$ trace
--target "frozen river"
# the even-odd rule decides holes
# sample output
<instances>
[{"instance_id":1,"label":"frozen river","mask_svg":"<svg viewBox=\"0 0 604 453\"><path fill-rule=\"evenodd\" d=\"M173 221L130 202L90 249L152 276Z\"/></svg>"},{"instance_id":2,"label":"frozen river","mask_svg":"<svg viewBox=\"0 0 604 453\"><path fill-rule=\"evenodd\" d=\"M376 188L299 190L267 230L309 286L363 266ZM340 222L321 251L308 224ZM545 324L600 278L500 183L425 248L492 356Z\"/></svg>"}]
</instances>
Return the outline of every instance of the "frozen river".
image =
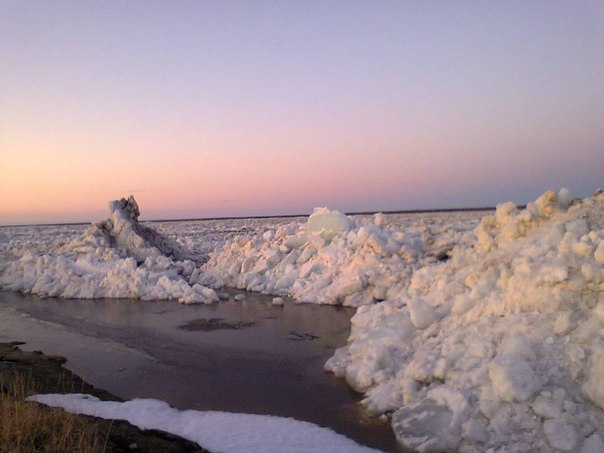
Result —
<instances>
[{"instance_id":1,"label":"frozen river","mask_svg":"<svg viewBox=\"0 0 604 453\"><path fill-rule=\"evenodd\" d=\"M367 445L389 450L396 444L389 429L364 414L388 419L399 443L409 448L442 451L604 451L604 298L604 191L582 200L573 199L567 189L549 190L522 209L510 203L499 204L495 212L453 212L351 216L319 207L306 219L237 219L139 223L135 199L111 201L108 219L88 227L70 225L0 228L0 288L51 297L47 300L4 294L1 333L9 340L26 340L30 347L68 356L69 366L91 382L124 397L151 396L164 399L175 406L291 416L329 427ZM290 297L284 308L273 306L269 297L248 295L246 302L219 302L221 288ZM365 396L359 409L359 397L334 375Z\"/></svg>"},{"instance_id":2,"label":"frozen river","mask_svg":"<svg viewBox=\"0 0 604 453\"><path fill-rule=\"evenodd\" d=\"M337 347L345 344L354 310L350 308L287 303L283 307L273 306L270 297L249 293L243 302L231 300L212 305L183 305L168 301L145 302L123 299L80 300L46 299L3 291L0 295L0 341L25 340L24 349L63 355L69 358L66 366L93 384L124 398L149 397L161 399L178 408L227 411L287 416L329 427L363 444L387 451L394 451L396 443L389 425L366 417L356 404L359 398L344 382L323 371L323 365Z\"/></svg>"}]
</instances>

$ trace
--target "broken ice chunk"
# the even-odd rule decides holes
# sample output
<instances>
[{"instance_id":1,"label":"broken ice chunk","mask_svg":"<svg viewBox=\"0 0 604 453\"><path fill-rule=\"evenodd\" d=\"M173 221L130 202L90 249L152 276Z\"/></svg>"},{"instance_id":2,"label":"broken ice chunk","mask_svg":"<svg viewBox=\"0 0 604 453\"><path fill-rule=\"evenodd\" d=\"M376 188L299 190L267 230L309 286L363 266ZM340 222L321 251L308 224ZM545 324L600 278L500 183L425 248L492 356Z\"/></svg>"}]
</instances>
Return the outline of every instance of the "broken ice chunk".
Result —
<instances>
[{"instance_id":1,"label":"broken ice chunk","mask_svg":"<svg viewBox=\"0 0 604 453\"><path fill-rule=\"evenodd\" d=\"M536 397L534 401L531 406L535 414L543 418L552 419L560 417L562 413L562 402L555 399L551 395L546 395L544 391L542 394Z\"/></svg>"},{"instance_id":2,"label":"broken ice chunk","mask_svg":"<svg viewBox=\"0 0 604 453\"><path fill-rule=\"evenodd\" d=\"M581 448L580 453L601 453L604 449L604 440L600 434L594 433L589 437L585 440Z\"/></svg>"},{"instance_id":3,"label":"broken ice chunk","mask_svg":"<svg viewBox=\"0 0 604 453\"><path fill-rule=\"evenodd\" d=\"M594 253L594 257L597 262L601 264L604 264L604 240L600 240L599 244Z\"/></svg>"},{"instance_id":4,"label":"broken ice chunk","mask_svg":"<svg viewBox=\"0 0 604 453\"><path fill-rule=\"evenodd\" d=\"M462 425L463 438L473 442L478 442L483 443L487 441L489 437L489 433L487 427L482 423L476 419L472 418Z\"/></svg>"},{"instance_id":5,"label":"broken ice chunk","mask_svg":"<svg viewBox=\"0 0 604 453\"><path fill-rule=\"evenodd\" d=\"M404 407L395 412L392 419L392 426L398 440L403 445L419 452L446 451L455 451L458 447L461 440L462 425L467 419L469 415L469 405L463 395L447 386L443 385L428 392L427 396L418 402Z\"/></svg>"},{"instance_id":6,"label":"broken ice chunk","mask_svg":"<svg viewBox=\"0 0 604 453\"><path fill-rule=\"evenodd\" d=\"M595 404L604 409L604 347L601 347L594 352L589 363L589 368L587 371L587 379L583 385L582 389L586 396Z\"/></svg>"},{"instance_id":7,"label":"broken ice chunk","mask_svg":"<svg viewBox=\"0 0 604 453\"><path fill-rule=\"evenodd\" d=\"M509 402L520 402L525 401L531 397L541 386L540 382L529 363L520 356L513 354L497 356L489 365L489 375L492 381L494 392L503 400Z\"/></svg>"},{"instance_id":8,"label":"broken ice chunk","mask_svg":"<svg viewBox=\"0 0 604 453\"><path fill-rule=\"evenodd\" d=\"M534 361L536 358L536 354L524 336L519 334L513 334L505 337L499 347L499 351L500 355L507 355L514 354L519 356L528 361Z\"/></svg>"},{"instance_id":9,"label":"broken ice chunk","mask_svg":"<svg viewBox=\"0 0 604 453\"><path fill-rule=\"evenodd\" d=\"M554 419L552 420L548 420L544 422L543 427L544 433L550 446L557 450L564 451L574 451L579 441L578 433L575 427L561 419Z\"/></svg>"},{"instance_id":10,"label":"broken ice chunk","mask_svg":"<svg viewBox=\"0 0 604 453\"><path fill-rule=\"evenodd\" d=\"M417 329L424 329L430 326L436 319L433 311L431 306L423 300L419 299L413 299L408 302L410 317L411 321Z\"/></svg>"}]
</instances>

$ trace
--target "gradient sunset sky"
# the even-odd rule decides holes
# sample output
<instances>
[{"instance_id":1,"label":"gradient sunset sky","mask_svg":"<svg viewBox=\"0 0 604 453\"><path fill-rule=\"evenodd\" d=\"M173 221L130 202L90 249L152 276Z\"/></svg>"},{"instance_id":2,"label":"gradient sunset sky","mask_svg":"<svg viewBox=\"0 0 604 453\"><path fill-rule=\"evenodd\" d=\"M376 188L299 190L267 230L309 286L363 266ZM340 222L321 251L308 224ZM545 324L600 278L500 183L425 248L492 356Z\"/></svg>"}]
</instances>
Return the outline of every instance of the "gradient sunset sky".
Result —
<instances>
[{"instance_id":1,"label":"gradient sunset sky","mask_svg":"<svg viewBox=\"0 0 604 453\"><path fill-rule=\"evenodd\" d=\"M146 219L309 213L315 205L350 211L488 206L509 200L523 204L550 188L568 187L574 196L587 196L604 183L604 2L600 0L574 1L122 1L47 1L7 0L0 2L0 224L90 221L105 218L107 201L134 194Z\"/></svg>"}]
</instances>

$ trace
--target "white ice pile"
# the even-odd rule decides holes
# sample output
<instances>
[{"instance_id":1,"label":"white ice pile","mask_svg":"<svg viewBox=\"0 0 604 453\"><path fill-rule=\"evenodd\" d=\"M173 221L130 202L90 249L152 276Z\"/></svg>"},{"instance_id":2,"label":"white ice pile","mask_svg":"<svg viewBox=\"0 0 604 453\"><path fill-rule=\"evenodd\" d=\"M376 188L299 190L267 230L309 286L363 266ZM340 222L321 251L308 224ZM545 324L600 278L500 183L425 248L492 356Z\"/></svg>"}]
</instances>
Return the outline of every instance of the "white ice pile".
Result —
<instances>
[{"instance_id":1,"label":"white ice pile","mask_svg":"<svg viewBox=\"0 0 604 453\"><path fill-rule=\"evenodd\" d=\"M227 453L280 453L284 451L302 453L379 453L378 451L358 444L346 437L308 422L273 416L190 410L182 411L172 408L166 402L150 399L136 399L125 402L101 401L89 395L79 394L49 394L30 397L28 401L35 401L54 407L60 407L70 412L89 415L109 419L121 419L126 420L142 429L157 429L175 434L197 443L201 446L212 451Z\"/></svg>"},{"instance_id":2,"label":"white ice pile","mask_svg":"<svg viewBox=\"0 0 604 453\"><path fill-rule=\"evenodd\" d=\"M415 228L409 225L403 230L395 223L391 225L381 213L371 217L349 217L339 212L317 207L305 223L293 223L265 231L262 235L240 235L210 255L210 260L191 277L193 281L216 288L226 286L277 295L287 295L300 302L358 306L396 297L408 284L414 270L444 258L455 243L465 242L468 231L464 223L461 228L419 225Z\"/></svg>"},{"instance_id":3,"label":"white ice pile","mask_svg":"<svg viewBox=\"0 0 604 453\"><path fill-rule=\"evenodd\" d=\"M356 390L365 393L364 404L372 414L389 414L398 442L417 451L549 451L604 452L604 194L600 190L593 197L571 203L568 191L563 190L559 194L549 191L520 211L511 203L499 205L494 215L485 216L476 228L473 246L455 246L448 261L432 264L415 271L407 288L385 302L360 307L352 320L352 329L347 345L338 349L325 368L342 377Z\"/></svg>"},{"instance_id":4,"label":"white ice pile","mask_svg":"<svg viewBox=\"0 0 604 453\"><path fill-rule=\"evenodd\" d=\"M85 232L68 241L51 239L36 247L16 242L13 247L11 242L4 245L0 267L0 285L2 289L16 290L43 296L92 299L101 298L140 298L144 300L161 299L176 299L183 303L209 303L219 301L216 293L211 289L198 284L189 285L188 278L196 267L193 256L187 252L175 241L138 222L139 209L134 197L109 202L109 219L92 224Z\"/></svg>"}]
</instances>

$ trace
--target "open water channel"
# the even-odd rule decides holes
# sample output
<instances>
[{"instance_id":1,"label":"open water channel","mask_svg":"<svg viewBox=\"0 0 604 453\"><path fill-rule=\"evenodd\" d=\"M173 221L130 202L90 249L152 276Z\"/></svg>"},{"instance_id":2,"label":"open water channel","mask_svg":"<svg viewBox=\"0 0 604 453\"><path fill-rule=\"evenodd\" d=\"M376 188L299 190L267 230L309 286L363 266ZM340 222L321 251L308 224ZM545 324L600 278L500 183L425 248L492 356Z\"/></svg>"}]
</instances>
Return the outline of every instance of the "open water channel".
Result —
<instances>
[{"instance_id":1,"label":"open water channel","mask_svg":"<svg viewBox=\"0 0 604 453\"><path fill-rule=\"evenodd\" d=\"M323 371L323 365L336 348L345 344L350 331L350 319L355 309L286 302L284 306L273 306L269 296L247 293L244 301L234 301L234 292L230 293L230 299L213 305L183 305L173 301L145 302L123 299L81 300L47 299L0 290L0 341L24 341L23 349L65 356L68 360L65 366L92 384L125 399L140 397L161 399L180 409L214 410L284 416L307 421L330 428L363 444L386 451L399 451L389 424L368 418L357 404L361 397L349 389L344 382Z\"/></svg>"}]
</instances>

